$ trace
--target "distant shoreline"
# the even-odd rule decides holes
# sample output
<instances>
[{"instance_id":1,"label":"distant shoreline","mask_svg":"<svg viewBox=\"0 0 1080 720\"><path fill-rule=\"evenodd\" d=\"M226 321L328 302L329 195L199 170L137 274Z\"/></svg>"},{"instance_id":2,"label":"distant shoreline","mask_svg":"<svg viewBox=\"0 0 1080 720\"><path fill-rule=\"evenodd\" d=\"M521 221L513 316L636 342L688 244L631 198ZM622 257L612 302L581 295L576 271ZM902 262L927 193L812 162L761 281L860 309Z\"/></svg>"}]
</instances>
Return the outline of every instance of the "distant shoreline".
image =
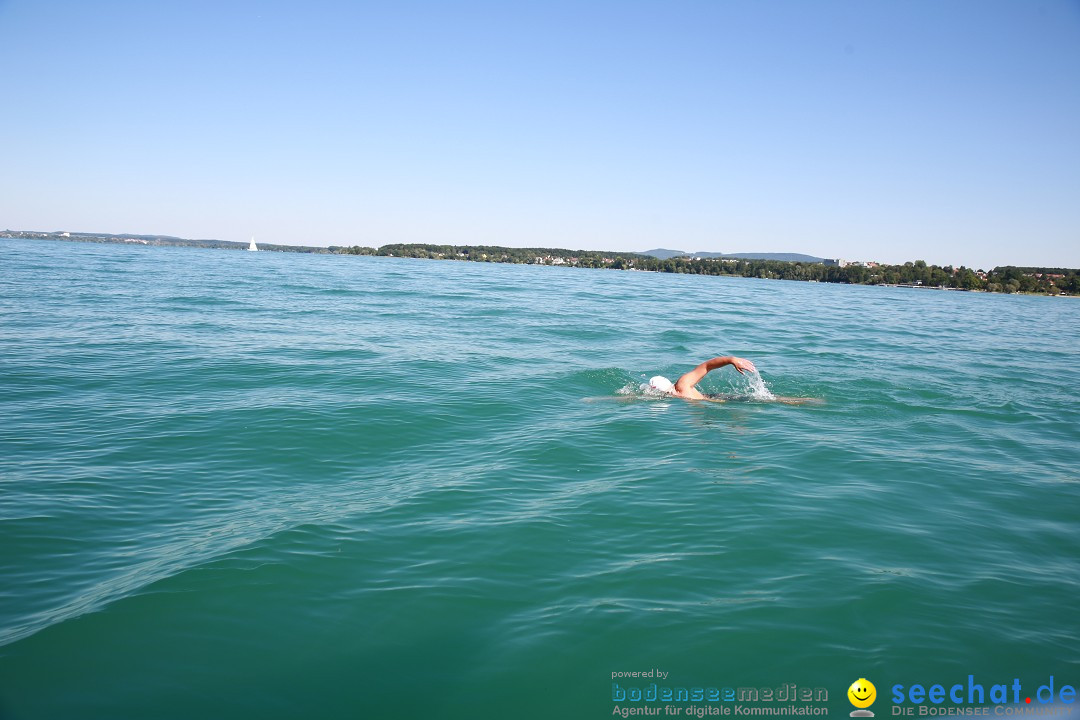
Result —
<instances>
[{"instance_id":1,"label":"distant shoreline","mask_svg":"<svg viewBox=\"0 0 1080 720\"><path fill-rule=\"evenodd\" d=\"M75 242L156 246L193 247L212 249L247 250L250 243L207 239L189 239L159 235L119 234L100 233L21 231L6 230L0 232L0 238L21 239L42 239ZM259 243L259 251L290 252L309 254L334 254L332 250L324 247L265 244Z\"/></svg>"},{"instance_id":2,"label":"distant shoreline","mask_svg":"<svg viewBox=\"0 0 1080 720\"><path fill-rule=\"evenodd\" d=\"M868 263L830 264L815 262L726 257L682 256L661 258L641 253L571 250L556 248L512 248L497 246L465 246L422 244L390 244L376 248L356 246L312 246L259 244L260 251L312 254L357 255L589 268L722 276L733 276L908 288L1055 296L1080 296L1080 269L1003 266L987 271L931 265L918 261L895 265ZM248 250L248 243L205 239L189 239L158 235L26 231L0 230L0 238L19 239L40 239L76 242L236 250Z\"/></svg>"}]
</instances>

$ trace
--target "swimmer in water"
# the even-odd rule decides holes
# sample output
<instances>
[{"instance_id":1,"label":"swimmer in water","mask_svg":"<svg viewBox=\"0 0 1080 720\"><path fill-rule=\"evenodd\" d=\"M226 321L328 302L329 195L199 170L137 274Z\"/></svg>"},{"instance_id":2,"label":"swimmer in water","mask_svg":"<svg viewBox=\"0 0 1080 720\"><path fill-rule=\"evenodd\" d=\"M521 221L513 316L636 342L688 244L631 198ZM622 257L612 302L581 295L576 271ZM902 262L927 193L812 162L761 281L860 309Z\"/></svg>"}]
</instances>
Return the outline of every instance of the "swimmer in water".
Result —
<instances>
[{"instance_id":1,"label":"swimmer in water","mask_svg":"<svg viewBox=\"0 0 1080 720\"><path fill-rule=\"evenodd\" d=\"M756 367L751 361L732 356L724 356L710 359L702 363L683 375L674 383L662 376L656 376L650 379L650 387L671 396L693 400L703 400L722 402L741 398L731 396L702 394L695 386L711 371L729 365L733 367L741 374L748 372L757 373ZM789 404L803 404L816 401L812 398L774 397L774 401Z\"/></svg>"},{"instance_id":2,"label":"swimmer in water","mask_svg":"<svg viewBox=\"0 0 1080 720\"><path fill-rule=\"evenodd\" d=\"M680 377L677 382L673 384L666 378L662 376L656 376L650 379L650 387L675 397L699 400L715 399L706 396L695 387L709 372L727 365L732 365L741 375L747 371L756 372L755 366L748 360L732 356L726 356L713 358L702 363Z\"/></svg>"}]
</instances>

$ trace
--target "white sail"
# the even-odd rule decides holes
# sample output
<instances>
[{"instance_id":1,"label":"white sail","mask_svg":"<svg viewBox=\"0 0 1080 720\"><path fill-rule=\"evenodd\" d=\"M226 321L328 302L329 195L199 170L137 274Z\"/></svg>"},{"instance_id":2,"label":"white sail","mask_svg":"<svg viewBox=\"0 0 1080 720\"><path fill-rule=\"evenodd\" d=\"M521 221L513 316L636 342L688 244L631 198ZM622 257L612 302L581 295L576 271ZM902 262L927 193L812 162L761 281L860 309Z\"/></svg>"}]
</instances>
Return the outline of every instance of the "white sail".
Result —
<instances>
[{"instance_id":1,"label":"white sail","mask_svg":"<svg viewBox=\"0 0 1080 720\"><path fill-rule=\"evenodd\" d=\"M248 251L252 251L253 252L258 251L254 238L254 236L252 236L248 249Z\"/></svg>"}]
</instances>

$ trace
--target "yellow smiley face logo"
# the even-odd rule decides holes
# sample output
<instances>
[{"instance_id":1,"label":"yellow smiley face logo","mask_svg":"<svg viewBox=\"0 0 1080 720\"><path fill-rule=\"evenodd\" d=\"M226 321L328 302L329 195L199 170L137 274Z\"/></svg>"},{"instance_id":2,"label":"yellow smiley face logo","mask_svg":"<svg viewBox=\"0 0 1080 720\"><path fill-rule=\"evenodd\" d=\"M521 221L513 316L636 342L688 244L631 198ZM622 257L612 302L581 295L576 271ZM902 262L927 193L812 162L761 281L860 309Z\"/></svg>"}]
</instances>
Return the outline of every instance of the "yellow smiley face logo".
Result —
<instances>
[{"instance_id":1,"label":"yellow smiley face logo","mask_svg":"<svg viewBox=\"0 0 1080 720\"><path fill-rule=\"evenodd\" d=\"M848 690L848 697L851 703L857 708L866 708L873 704L876 698L876 689L874 685L864 678L860 678L851 685Z\"/></svg>"}]
</instances>

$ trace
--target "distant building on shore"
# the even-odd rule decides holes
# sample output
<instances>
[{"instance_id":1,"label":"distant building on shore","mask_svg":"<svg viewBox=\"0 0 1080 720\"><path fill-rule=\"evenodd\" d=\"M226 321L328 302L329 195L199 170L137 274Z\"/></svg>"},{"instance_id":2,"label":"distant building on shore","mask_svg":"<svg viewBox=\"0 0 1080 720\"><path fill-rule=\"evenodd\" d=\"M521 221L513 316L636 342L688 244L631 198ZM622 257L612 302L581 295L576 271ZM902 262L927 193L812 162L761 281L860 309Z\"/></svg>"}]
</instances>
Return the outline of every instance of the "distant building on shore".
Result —
<instances>
[{"instance_id":1,"label":"distant building on shore","mask_svg":"<svg viewBox=\"0 0 1080 720\"><path fill-rule=\"evenodd\" d=\"M827 259L823 260L823 264L827 266L838 267L842 268L849 267L864 267L873 269L879 267L879 263L872 261L862 261L858 260L852 261L836 258L838 259Z\"/></svg>"}]
</instances>

